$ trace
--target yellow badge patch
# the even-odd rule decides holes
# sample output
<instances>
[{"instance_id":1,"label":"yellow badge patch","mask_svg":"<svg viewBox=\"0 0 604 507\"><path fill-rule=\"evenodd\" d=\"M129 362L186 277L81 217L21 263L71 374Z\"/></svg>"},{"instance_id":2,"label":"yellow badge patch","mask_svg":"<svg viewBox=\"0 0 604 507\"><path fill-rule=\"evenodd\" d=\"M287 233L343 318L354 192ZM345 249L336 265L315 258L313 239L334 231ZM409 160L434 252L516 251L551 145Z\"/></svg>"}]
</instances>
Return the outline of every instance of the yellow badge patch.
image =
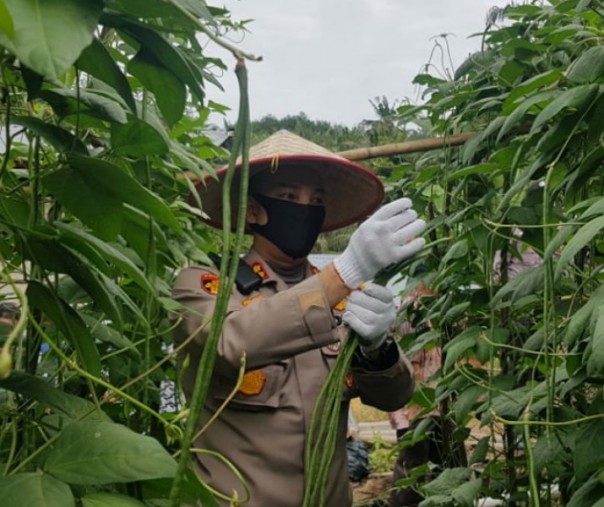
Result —
<instances>
[{"instance_id":1,"label":"yellow badge patch","mask_svg":"<svg viewBox=\"0 0 604 507\"><path fill-rule=\"evenodd\" d=\"M266 377L261 370L253 370L246 373L243 378L242 382L239 389L239 392L245 395L256 395L260 393L263 389L266 381Z\"/></svg>"},{"instance_id":2,"label":"yellow badge patch","mask_svg":"<svg viewBox=\"0 0 604 507\"><path fill-rule=\"evenodd\" d=\"M253 271L259 275L264 281L268 278L268 274L262 263L258 261L257 261L251 264L251 266Z\"/></svg>"},{"instance_id":3,"label":"yellow badge patch","mask_svg":"<svg viewBox=\"0 0 604 507\"><path fill-rule=\"evenodd\" d=\"M264 296L260 294L256 294L248 298L243 299L241 303L245 307L252 303L252 302L260 300L264 298Z\"/></svg>"},{"instance_id":4,"label":"yellow badge patch","mask_svg":"<svg viewBox=\"0 0 604 507\"><path fill-rule=\"evenodd\" d=\"M345 299L341 301L334 307L334 310L341 312L342 312L345 310L346 306L346 301Z\"/></svg>"},{"instance_id":5,"label":"yellow badge patch","mask_svg":"<svg viewBox=\"0 0 604 507\"><path fill-rule=\"evenodd\" d=\"M202 289L208 293L212 295L217 295L218 291L219 283L219 278L217 275L210 273L206 273L201 275L200 284Z\"/></svg>"}]
</instances>

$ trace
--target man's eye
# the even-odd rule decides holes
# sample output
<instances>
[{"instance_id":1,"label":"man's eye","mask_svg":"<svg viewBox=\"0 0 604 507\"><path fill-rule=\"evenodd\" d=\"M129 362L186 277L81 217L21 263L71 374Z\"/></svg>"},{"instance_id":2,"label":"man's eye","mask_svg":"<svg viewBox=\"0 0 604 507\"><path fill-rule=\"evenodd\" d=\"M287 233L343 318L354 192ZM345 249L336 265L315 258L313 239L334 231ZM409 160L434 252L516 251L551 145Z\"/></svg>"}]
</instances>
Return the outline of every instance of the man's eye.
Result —
<instances>
[{"instance_id":1,"label":"man's eye","mask_svg":"<svg viewBox=\"0 0 604 507\"><path fill-rule=\"evenodd\" d=\"M282 192L284 193L280 193L278 196L280 199L287 200L291 201L296 199L296 197L294 193L290 192Z\"/></svg>"}]
</instances>

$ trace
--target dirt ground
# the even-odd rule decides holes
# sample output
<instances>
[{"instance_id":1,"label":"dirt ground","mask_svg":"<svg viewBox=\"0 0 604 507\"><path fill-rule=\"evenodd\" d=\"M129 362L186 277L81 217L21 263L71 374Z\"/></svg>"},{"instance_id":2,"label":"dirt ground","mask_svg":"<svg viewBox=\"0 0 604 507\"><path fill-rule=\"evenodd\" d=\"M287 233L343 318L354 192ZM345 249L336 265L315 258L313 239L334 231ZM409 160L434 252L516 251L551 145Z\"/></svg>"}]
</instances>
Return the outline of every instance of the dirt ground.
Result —
<instances>
[{"instance_id":1,"label":"dirt ground","mask_svg":"<svg viewBox=\"0 0 604 507\"><path fill-rule=\"evenodd\" d=\"M352 483L353 495L353 507L387 507L387 500L388 492L392 485L391 473L379 473L377 474L371 473L366 479L358 483Z\"/></svg>"}]
</instances>

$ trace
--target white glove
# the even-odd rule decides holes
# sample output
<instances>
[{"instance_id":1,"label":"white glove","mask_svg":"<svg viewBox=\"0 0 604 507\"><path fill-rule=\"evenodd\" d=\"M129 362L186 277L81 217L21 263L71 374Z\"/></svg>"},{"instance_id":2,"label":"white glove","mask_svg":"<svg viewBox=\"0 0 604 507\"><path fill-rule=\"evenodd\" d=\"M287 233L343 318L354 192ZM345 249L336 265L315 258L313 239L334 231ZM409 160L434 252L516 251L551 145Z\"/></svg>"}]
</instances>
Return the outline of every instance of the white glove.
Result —
<instances>
[{"instance_id":1,"label":"white glove","mask_svg":"<svg viewBox=\"0 0 604 507\"><path fill-rule=\"evenodd\" d=\"M415 254L423 248L426 241L422 238L413 238L424 231L426 226L425 222L417 217L417 213L411 208L412 202L407 198L401 198L384 206L362 223L352 236L344 252L334 260L334 265L341 278L349 288L354 289L364 282L372 279L380 270Z\"/></svg>"},{"instance_id":2,"label":"white glove","mask_svg":"<svg viewBox=\"0 0 604 507\"><path fill-rule=\"evenodd\" d=\"M351 293L346 304L346 308L342 316L342 320L357 333L363 352L370 353L377 350L384 342L395 318L395 306L392 294L388 288L369 282L362 290L356 290Z\"/></svg>"}]
</instances>

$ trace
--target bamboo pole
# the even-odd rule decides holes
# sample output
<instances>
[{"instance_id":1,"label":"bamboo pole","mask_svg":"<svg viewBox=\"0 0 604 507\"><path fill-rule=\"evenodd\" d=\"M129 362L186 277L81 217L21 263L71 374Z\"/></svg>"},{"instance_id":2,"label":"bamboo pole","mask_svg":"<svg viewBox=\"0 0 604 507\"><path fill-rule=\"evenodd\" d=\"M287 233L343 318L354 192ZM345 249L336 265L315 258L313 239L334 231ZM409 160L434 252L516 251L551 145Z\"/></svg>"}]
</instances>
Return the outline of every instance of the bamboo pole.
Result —
<instances>
[{"instance_id":1,"label":"bamboo pole","mask_svg":"<svg viewBox=\"0 0 604 507\"><path fill-rule=\"evenodd\" d=\"M465 133L437 138L432 138L420 139L403 142L371 147L353 149L339 152L336 154L352 161L358 161L381 157L410 153L422 152L442 148L461 145L476 134L475 132L467 132Z\"/></svg>"}]
</instances>

